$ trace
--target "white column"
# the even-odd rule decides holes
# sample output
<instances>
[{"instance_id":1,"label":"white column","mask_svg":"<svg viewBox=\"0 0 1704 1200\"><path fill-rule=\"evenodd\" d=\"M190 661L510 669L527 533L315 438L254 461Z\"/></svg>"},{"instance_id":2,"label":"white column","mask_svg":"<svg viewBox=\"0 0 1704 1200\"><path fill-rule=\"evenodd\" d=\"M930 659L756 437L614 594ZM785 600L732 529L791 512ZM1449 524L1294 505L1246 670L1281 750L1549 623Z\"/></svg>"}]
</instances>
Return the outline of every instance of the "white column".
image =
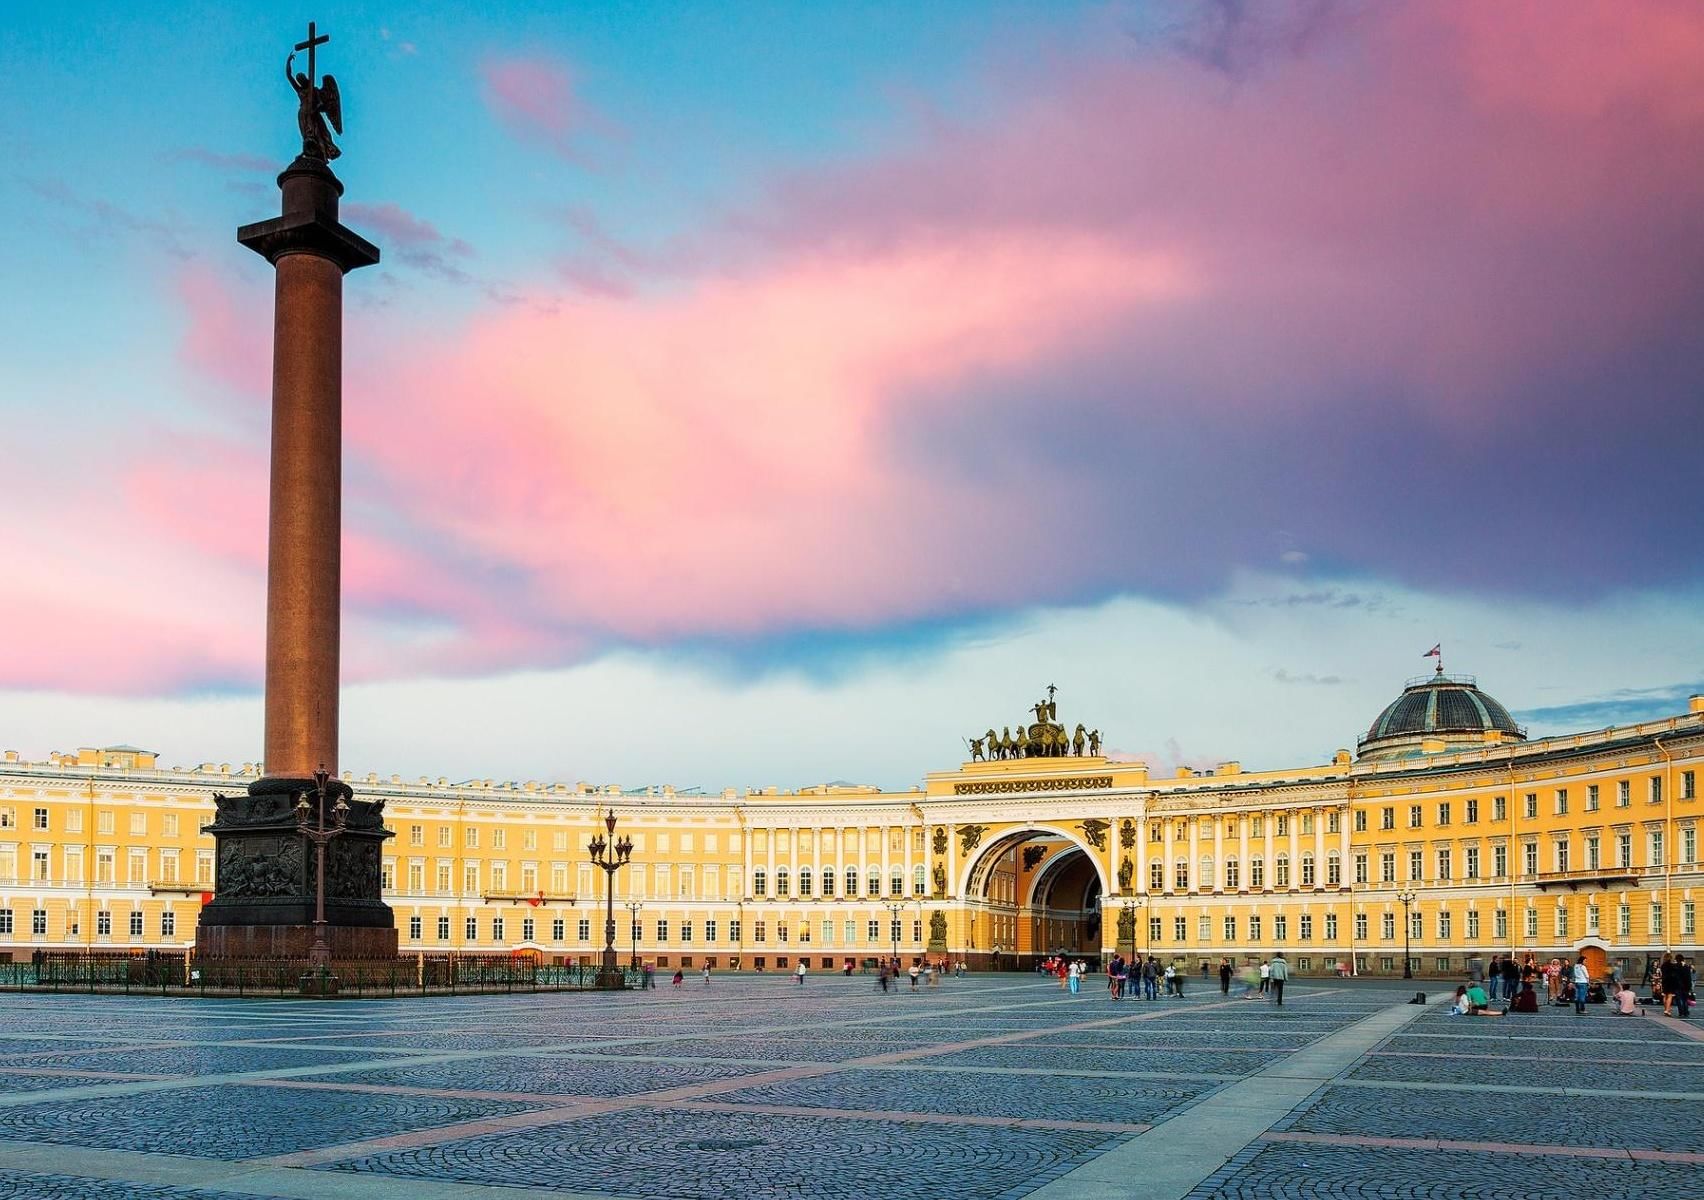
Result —
<instances>
[{"instance_id":1,"label":"white column","mask_svg":"<svg viewBox=\"0 0 1704 1200\"><path fill-rule=\"evenodd\" d=\"M836 826L835 866L837 877L837 895L846 896L846 863L847 859L846 846L849 831L844 827Z\"/></svg>"},{"instance_id":2,"label":"white column","mask_svg":"<svg viewBox=\"0 0 1704 1200\"><path fill-rule=\"evenodd\" d=\"M1341 809L1340 822L1340 850L1342 875L1340 886L1349 887L1352 881L1353 862L1351 852L1351 838L1352 806L1346 805Z\"/></svg>"},{"instance_id":3,"label":"white column","mask_svg":"<svg viewBox=\"0 0 1704 1200\"><path fill-rule=\"evenodd\" d=\"M1137 837L1136 854L1136 877L1134 891L1138 894L1146 894L1148 890L1147 846L1148 842L1147 818L1143 817L1136 820Z\"/></svg>"},{"instance_id":4,"label":"white column","mask_svg":"<svg viewBox=\"0 0 1704 1200\"><path fill-rule=\"evenodd\" d=\"M1212 818L1214 827L1214 864L1215 878L1210 881L1203 881L1215 891L1219 890L1219 882L1224 878L1225 862L1223 816L1216 816Z\"/></svg>"},{"instance_id":5,"label":"white column","mask_svg":"<svg viewBox=\"0 0 1704 1200\"><path fill-rule=\"evenodd\" d=\"M1250 855L1249 850L1249 831L1252 815L1244 812L1239 819L1239 891L1249 888Z\"/></svg>"},{"instance_id":6,"label":"white column","mask_svg":"<svg viewBox=\"0 0 1704 1200\"><path fill-rule=\"evenodd\" d=\"M1170 891L1174 886L1175 838L1174 822L1169 818L1163 818L1163 839L1164 861L1162 868L1162 891Z\"/></svg>"},{"instance_id":7,"label":"white column","mask_svg":"<svg viewBox=\"0 0 1704 1200\"><path fill-rule=\"evenodd\" d=\"M907 898L913 898L914 843L915 839L915 831L909 827L904 827L902 835L904 840L903 853L903 867L905 880L904 893Z\"/></svg>"},{"instance_id":8,"label":"white column","mask_svg":"<svg viewBox=\"0 0 1704 1200\"><path fill-rule=\"evenodd\" d=\"M957 883L958 867L957 858L958 842L956 826L950 824L946 826L947 834L947 896L954 896Z\"/></svg>"},{"instance_id":9,"label":"white column","mask_svg":"<svg viewBox=\"0 0 1704 1200\"><path fill-rule=\"evenodd\" d=\"M766 887L766 898L775 896L776 866L776 831L774 825L765 829L767 855L766 856L767 872Z\"/></svg>"},{"instance_id":10,"label":"white column","mask_svg":"<svg viewBox=\"0 0 1704 1200\"><path fill-rule=\"evenodd\" d=\"M821 896L822 868L822 848L821 843L823 832L822 827L815 827L811 830L813 838L812 858L813 874L813 886L816 895Z\"/></svg>"},{"instance_id":11,"label":"white column","mask_svg":"<svg viewBox=\"0 0 1704 1200\"><path fill-rule=\"evenodd\" d=\"M790 840L789 851L790 883L790 892L793 897L798 896L799 864L799 830L796 824L790 824L788 832Z\"/></svg>"},{"instance_id":12,"label":"white column","mask_svg":"<svg viewBox=\"0 0 1704 1200\"><path fill-rule=\"evenodd\" d=\"M1326 809L1320 809L1315 811L1315 887L1323 890L1326 885L1327 864L1326 859Z\"/></svg>"},{"instance_id":13,"label":"white column","mask_svg":"<svg viewBox=\"0 0 1704 1200\"><path fill-rule=\"evenodd\" d=\"M1199 818L1190 818L1188 825L1189 876L1194 890L1199 891L1203 882L1198 878L1199 872Z\"/></svg>"},{"instance_id":14,"label":"white column","mask_svg":"<svg viewBox=\"0 0 1704 1200\"><path fill-rule=\"evenodd\" d=\"M880 839L880 866L881 878L878 891L881 896L885 896L889 885L888 881L891 875L891 840L890 827L886 825L878 826L878 835Z\"/></svg>"},{"instance_id":15,"label":"white column","mask_svg":"<svg viewBox=\"0 0 1704 1200\"><path fill-rule=\"evenodd\" d=\"M1294 811L1289 812L1291 878L1290 887L1299 887L1299 869L1301 850L1300 814Z\"/></svg>"}]
</instances>

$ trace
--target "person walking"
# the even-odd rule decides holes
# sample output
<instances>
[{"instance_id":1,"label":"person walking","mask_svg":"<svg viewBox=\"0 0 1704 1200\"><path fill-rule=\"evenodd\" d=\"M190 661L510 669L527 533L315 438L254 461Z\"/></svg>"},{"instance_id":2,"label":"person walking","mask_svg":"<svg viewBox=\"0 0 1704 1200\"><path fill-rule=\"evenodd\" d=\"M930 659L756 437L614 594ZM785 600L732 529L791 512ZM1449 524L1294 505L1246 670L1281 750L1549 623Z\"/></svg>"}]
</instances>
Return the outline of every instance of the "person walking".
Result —
<instances>
[{"instance_id":1,"label":"person walking","mask_svg":"<svg viewBox=\"0 0 1704 1200\"><path fill-rule=\"evenodd\" d=\"M1080 994L1080 989L1083 965L1079 960L1072 960L1068 968L1068 984L1070 994L1075 995Z\"/></svg>"},{"instance_id":2,"label":"person walking","mask_svg":"<svg viewBox=\"0 0 1704 1200\"><path fill-rule=\"evenodd\" d=\"M797 965L795 976L797 985L802 986L804 985L808 969L805 961L802 957Z\"/></svg>"},{"instance_id":3,"label":"person walking","mask_svg":"<svg viewBox=\"0 0 1704 1200\"><path fill-rule=\"evenodd\" d=\"M1262 960L1259 966L1259 991L1263 994L1268 993L1270 980L1270 963L1266 960Z\"/></svg>"},{"instance_id":4,"label":"person walking","mask_svg":"<svg viewBox=\"0 0 1704 1200\"><path fill-rule=\"evenodd\" d=\"M1228 996L1232 977L1232 969L1228 958L1222 958L1218 971L1222 994Z\"/></svg>"},{"instance_id":5,"label":"person walking","mask_svg":"<svg viewBox=\"0 0 1704 1200\"><path fill-rule=\"evenodd\" d=\"M1586 966L1584 955L1579 955L1572 969L1572 988L1576 1015L1585 1015L1590 982L1589 970Z\"/></svg>"},{"instance_id":6,"label":"person walking","mask_svg":"<svg viewBox=\"0 0 1704 1200\"><path fill-rule=\"evenodd\" d=\"M1664 1016L1672 1016L1675 997L1680 984L1680 974L1679 967L1672 953L1664 952L1657 973L1657 986L1661 990Z\"/></svg>"},{"instance_id":7,"label":"person walking","mask_svg":"<svg viewBox=\"0 0 1704 1200\"><path fill-rule=\"evenodd\" d=\"M1158 980L1159 972L1151 952L1143 964L1142 973L1144 989L1144 998L1148 1001L1156 1001L1158 994Z\"/></svg>"},{"instance_id":8,"label":"person walking","mask_svg":"<svg viewBox=\"0 0 1704 1200\"><path fill-rule=\"evenodd\" d=\"M1489 1000L1497 1000L1501 979L1501 955L1493 955L1486 969L1485 982Z\"/></svg>"},{"instance_id":9,"label":"person walking","mask_svg":"<svg viewBox=\"0 0 1704 1200\"><path fill-rule=\"evenodd\" d=\"M1693 960L1677 955L1677 994L1678 1018L1685 1019L1689 1017L1692 991L1696 980Z\"/></svg>"},{"instance_id":10,"label":"person walking","mask_svg":"<svg viewBox=\"0 0 1704 1200\"><path fill-rule=\"evenodd\" d=\"M1268 979L1276 1006L1282 1006L1284 985L1288 978L1289 965L1280 951L1269 964Z\"/></svg>"},{"instance_id":11,"label":"person walking","mask_svg":"<svg viewBox=\"0 0 1704 1200\"><path fill-rule=\"evenodd\" d=\"M711 980L711 968L707 961L701 968L701 978L705 987L709 987Z\"/></svg>"},{"instance_id":12,"label":"person walking","mask_svg":"<svg viewBox=\"0 0 1704 1200\"><path fill-rule=\"evenodd\" d=\"M908 971L910 982L910 987L913 992L917 991L921 972L920 965L914 960Z\"/></svg>"},{"instance_id":13,"label":"person walking","mask_svg":"<svg viewBox=\"0 0 1704 1200\"><path fill-rule=\"evenodd\" d=\"M1511 1002L1516 998L1521 980L1520 965L1512 953L1511 954L1503 959L1502 966L1503 997L1505 1001Z\"/></svg>"}]
</instances>

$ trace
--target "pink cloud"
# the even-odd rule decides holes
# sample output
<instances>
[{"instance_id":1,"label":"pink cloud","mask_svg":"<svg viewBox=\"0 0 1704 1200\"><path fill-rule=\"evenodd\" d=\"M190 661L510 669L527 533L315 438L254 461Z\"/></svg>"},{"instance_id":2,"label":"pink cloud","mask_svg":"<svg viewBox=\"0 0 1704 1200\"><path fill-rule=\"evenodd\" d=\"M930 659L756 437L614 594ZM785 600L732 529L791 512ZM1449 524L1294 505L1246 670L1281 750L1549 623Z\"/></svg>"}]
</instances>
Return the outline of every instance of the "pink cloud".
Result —
<instances>
[{"instance_id":1,"label":"pink cloud","mask_svg":"<svg viewBox=\"0 0 1704 1200\"><path fill-rule=\"evenodd\" d=\"M1691 67L1704 47L1704 12L1656 2L1635 22L1617 4L1584 4L1378 6L1295 30L1268 5L1183 54L1147 43L1009 70L999 110L974 123L925 122L909 149L775 181L763 208L699 230L691 266L659 284L657 255L610 243L590 215L573 218L598 264L574 263L455 327L424 316L351 315L346 380L350 669L359 678L557 663L612 643L749 637L796 629L857 629L1123 587L1185 587L1220 574L1283 528L1318 558L1520 577L1536 540L1462 539L1494 503L1505 534L1529 510L1581 530L1580 547L1628 546L1626 505L1588 486L1595 450L1561 438L1602 419L1608 377L1625 427L1690 431L1696 390L1636 373L1679 364L1704 268L1704 82ZM248 488L258 468L200 451L128 477L141 575L164 591L255 605L263 511ZM170 676L175 654L209 672L255 667L257 609L147 604L137 613L143 647L113 668L78 659L92 684ZM215 278L186 274L187 360L220 385L264 396L270 321L234 305ZM565 68L538 58L485 65L491 108L514 130L565 154L587 122ZM1438 452L1487 490L1400 487L1391 447ZM444 235L404 210L375 206L365 217L395 242L436 251ZM1666 449L1641 439L1637 475L1652 490L1689 476L1645 461ZM66 631L122 609L53 615L43 594L32 611ZM1541 437L1545 450L1511 462L1515 437Z\"/></svg>"},{"instance_id":2,"label":"pink cloud","mask_svg":"<svg viewBox=\"0 0 1704 1200\"><path fill-rule=\"evenodd\" d=\"M564 63L544 56L491 58L481 64L480 73L488 106L503 125L520 138L542 142L563 158L578 158L576 138L595 122L587 107L577 94L571 74Z\"/></svg>"}]
</instances>

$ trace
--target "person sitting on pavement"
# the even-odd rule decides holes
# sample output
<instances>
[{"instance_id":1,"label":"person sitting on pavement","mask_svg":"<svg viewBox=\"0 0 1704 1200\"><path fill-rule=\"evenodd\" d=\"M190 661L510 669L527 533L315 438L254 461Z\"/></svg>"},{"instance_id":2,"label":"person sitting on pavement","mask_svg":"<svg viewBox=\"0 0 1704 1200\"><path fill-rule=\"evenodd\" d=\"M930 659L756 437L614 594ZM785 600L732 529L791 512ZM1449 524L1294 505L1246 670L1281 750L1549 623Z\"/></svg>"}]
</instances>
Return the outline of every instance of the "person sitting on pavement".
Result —
<instances>
[{"instance_id":1,"label":"person sitting on pavement","mask_svg":"<svg viewBox=\"0 0 1704 1200\"><path fill-rule=\"evenodd\" d=\"M1489 997L1485 990L1477 981L1466 988L1465 994L1470 1006L1470 1013L1476 1015L1486 1009L1489 1003Z\"/></svg>"},{"instance_id":2,"label":"person sitting on pavement","mask_svg":"<svg viewBox=\"0 0 1704 1200\"><path fill-rule=\"evenodd\" d=\"M1509 1006L1508 1011L1512 1013L1538 1013L1537 993L1531 980L1524 980L1521 985L1521 990Z\"/></svg>"},{"instance_id":3,"label":"person sitting on pavement","mask_svg":"<svg viewBox=\"0 0 1704 1200\"><path fill-rule=\"evenodd\" d=\"M1458 985L1448 1014L1452 1016L1468 1015L1472 1010L1472 1006L1467 996L1467 987L1463 985Z\"/></svg>"},{"instance_id":4,"label":"person sitting on pavement","mask_svg":"<svg viewBox=\"0 0 1704 1200\"><path fill-rule=\"evenodd\" d=\"M1636 989L1624 982L1619 984L1615 995L1616 1015L1642 1015L1643 1010L1640 1006Z\"/></svg>"}]
</instances>

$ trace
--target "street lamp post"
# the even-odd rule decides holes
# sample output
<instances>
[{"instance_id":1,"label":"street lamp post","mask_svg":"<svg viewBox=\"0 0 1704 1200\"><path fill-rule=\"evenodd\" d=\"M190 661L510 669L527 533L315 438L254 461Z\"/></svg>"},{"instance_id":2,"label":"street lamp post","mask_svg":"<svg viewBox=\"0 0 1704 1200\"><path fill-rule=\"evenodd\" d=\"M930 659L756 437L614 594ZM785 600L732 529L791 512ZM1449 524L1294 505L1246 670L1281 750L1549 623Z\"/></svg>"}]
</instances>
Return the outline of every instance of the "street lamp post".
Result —
<instances>
[{"instance_id":1,"label":"street lamp post","mask_svg":"<svg viewBox=\"0 0 1704 1200\"><path fill-rule=\"evenodd\" d=\"M311 805L306 792L300 793L295 809L298 830L315 848L316 877L314 939L309 953L310 971L304 981L304 990L311 990L317 980L317 989L322 995L337 988L335 978L330 975L331 954L327 936L327 923L325 915L326 863L326 847L344 832L350 808L340 794L332 808L332 823L327 825L325 803L330 776L323 764L314 772L316 805Z\"/></svg>"},{"instance_id":2,"label":"street lamp post","mask_svg":"<svg viewBox=\"0 0 1704 1200\"><path fill-rule=\"evenodd\" d=\"M1410 914L1410 906L1416 900L1416 895L1412 890L1400 892L1397 898L1404 906L1404 960L1403 979L1413 979L1410 939L1412 929Z\"/></svg>"},{"instance_id":3,"label":"street lamp post","mask_svg":"<svg viewBox=\"0 0 1704 1200\"><path fill-rule=\"evenodd\" d=\"M893 956L896 962L899 960L899 940L900 916L906 906L903 901L887 902L884 906L890 913L890 931L893 947Z\"/></svg>"},{"instance_id":4,"label":"street lamp post","mask_svg":"<svg viewBox=\"0 0 1704 1200\"><path fill-rule=\"evenodd\" d=\"M632 939L632 955L629 967L636 970L640 967L637 950L637 944L639 936L638 917L643 908L642 902L633 900L626 903L625 907L630 915L630 932Z\"/></svg>"},{"instance_id":5,"label":"street lamp post","mask_svg":"<svg viewBox=\"0 0 1704 1200\"><path fill-rule=\"evenodd\" d=\"M629 863L632 850L632 839L626 835L617 841L614 834L618 818L611 812L605 819L605 827L608 837L599 833L587 844L591 863L601 868L606 875L606 904L605 943L601 967L596 979L596 988L608 990L618 990L626 986L617 962L613 909L614 877L617 871Z\"/></svg>"}]
</instances>

